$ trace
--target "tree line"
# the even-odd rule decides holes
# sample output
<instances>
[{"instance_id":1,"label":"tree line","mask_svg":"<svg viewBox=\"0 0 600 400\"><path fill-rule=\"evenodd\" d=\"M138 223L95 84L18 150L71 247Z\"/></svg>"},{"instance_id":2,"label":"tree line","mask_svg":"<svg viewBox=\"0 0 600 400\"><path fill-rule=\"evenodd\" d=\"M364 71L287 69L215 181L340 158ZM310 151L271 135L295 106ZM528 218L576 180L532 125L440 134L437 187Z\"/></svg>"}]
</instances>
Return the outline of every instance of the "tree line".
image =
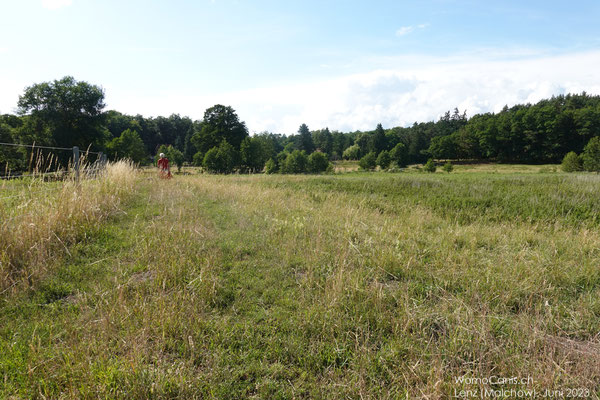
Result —
<instances>
[{"instance_id":1,"label":"tree line","mask_svg":"<svg viewBox=\"0 0 600 400\"><path fill-rule=\"evenodd\" d=\"M140 164L148 164L162 151L179 167L186 163L204 167L208 171L221 173L240 172L294 173L321 172L331 169L330 161L342 159L358 160L364 169L396 167L433 160L480 160L527 163L552 163L561 161L568 152L582 153L589 141L600 134L600 96L591 96L585 93L556 96L536 103L506 107L498 113L486 113L467 118L466 111L449 111L436 121L416 123L409 127L384 128L380 124L372 131L338 132L326 128L311 131L306 124L301 124L296 134L289 135L265 132L250 136L245 124L230 106L216 105L206 110L201 121L178 115L151 117L127 115L114 110L105 111L104 92L101 87L69 77L32 85L19 97L16 114L0 115L0 142L68 147L76 145L83 149L106 152L111 159L128 158ZM0 165L7 170L25 169L30 155L27 149L0 147ZM69 156L65 154L58 156L64 163Z\"/></svg>"}]
</instances>

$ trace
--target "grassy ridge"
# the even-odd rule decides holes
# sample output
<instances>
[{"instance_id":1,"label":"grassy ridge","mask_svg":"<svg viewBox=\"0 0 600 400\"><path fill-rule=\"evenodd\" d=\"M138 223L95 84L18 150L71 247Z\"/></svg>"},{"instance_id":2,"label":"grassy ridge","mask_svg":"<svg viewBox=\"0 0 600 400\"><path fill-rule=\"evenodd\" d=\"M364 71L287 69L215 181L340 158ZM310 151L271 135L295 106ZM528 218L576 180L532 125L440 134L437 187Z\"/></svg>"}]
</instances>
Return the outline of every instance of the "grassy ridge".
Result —
<instances>
[{"instance_id":1,"label":"grassy ridge","mask_svg":"<svg viewBox=\"0 0 600 400\"><path fill-rule=\"evenodd\" d=\"M597 392L600 375L597 335L600 330L599 271L600 237L595 216L599 187L594 176L535 175L527 176L493 175L351 174L340 176L187 176L164 182L139 178L135 203L122 215L88 233L90 238L71 249L71 257L35 290L2 301L0 308L0 378L5 381L0 397L145 398L349 398L448 397L458 388L477 389L456 383L457 376L531 376L535 389L581 387Z\"/></svg>"}]
</instances>

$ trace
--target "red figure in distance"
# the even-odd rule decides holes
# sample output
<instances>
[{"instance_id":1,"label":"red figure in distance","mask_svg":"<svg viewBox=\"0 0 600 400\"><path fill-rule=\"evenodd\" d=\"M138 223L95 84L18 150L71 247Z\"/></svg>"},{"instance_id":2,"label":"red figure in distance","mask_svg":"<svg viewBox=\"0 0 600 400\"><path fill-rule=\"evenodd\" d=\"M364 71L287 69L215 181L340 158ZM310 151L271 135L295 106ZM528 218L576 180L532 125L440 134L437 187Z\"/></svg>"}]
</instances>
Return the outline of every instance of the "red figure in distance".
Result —
<instances>
[{"instance_id":1,"label":"red figure in distance","mask_svg":"<svg viewBox=\"0 0 600 400\"><path fill-rule=\"evenodd\" d=\"M160 153L158 163L159 173L159 177L163 179L169 179L172 177L169 166L169 160L166 158L164 153Z\"/></svg>"}]
</instances>

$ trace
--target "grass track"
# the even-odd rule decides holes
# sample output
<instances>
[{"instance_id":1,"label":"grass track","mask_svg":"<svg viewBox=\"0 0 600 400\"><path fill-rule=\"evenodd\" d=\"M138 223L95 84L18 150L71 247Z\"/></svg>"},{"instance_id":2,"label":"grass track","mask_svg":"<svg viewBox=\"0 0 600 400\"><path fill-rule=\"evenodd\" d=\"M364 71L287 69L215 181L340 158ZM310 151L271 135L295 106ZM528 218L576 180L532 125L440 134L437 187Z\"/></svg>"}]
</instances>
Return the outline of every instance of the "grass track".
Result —
<instances>
[{"instance_id":1,"label":"grass track","mask_svg":"<svg viewBox=\"0 0 600 400\"><path fill-rule=\"evenodd\" d=\"M597 394L600 375L598 335L600 328L599 272L600 238L597 226L598 181L591 175L493 175L352 174L326 177L188 176L165 182L142 178L124 214L88 233L89 239L77 245L35 289L0 302L0 397L145 398L348 398L450 397L457 388L474 389L478 386L456 385L456 376L531 376L535 389L584 387Z\"/></svg>"}]
</instances>

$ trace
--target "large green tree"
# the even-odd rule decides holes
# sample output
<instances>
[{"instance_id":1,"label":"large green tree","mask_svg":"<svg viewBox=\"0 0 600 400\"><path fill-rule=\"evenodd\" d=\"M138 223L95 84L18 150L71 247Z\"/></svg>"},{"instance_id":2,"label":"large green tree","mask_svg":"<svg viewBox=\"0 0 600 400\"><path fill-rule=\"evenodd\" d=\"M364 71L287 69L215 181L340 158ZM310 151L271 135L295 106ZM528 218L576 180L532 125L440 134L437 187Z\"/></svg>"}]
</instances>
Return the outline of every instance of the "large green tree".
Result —
<instances>
[{"instance_id":1,"label":"large green tree","mask_svg":"<svg viewBox=\"0 0 600 400\"><path fill-rule=\"evenodd\" d=\"M362 133L357 136L357 137L355 141L355 144L359 146L359 157L362 157L371 151L369 149L372 142L372 140L371 135L367 133Z\"/></svg>"},{"instance_id":2,"label":"large green tree","mask_svg":"<svg viewBox=\"0 0 600 400\"><path fill-rule=\"evenodd\" d=\"M79 146L82 150L91 146L92 150L101 150L110 136L105 126L105 119L103 113L104 105L104 90L98 86L82 81L77 81L70 75L59 80L35 84L26 88L24 93L18 100L18 114L25 116L23 126L17 131L20 141L30 143L34 142L63 147Z\"/></svg>"},{"instance_id":3,"label":"large green tree","mask_svg":"<svg viewBox=\"0 0 600 400\"><path fill-rule=\"evenodd\" d=\"M435 159L453 159L457 158L455 141L453 135L449 135L447 136L439 136L432 138L430 146L428 150L431 156Z\"/></svg>"},{"instance_id":4,"label":"large green tree","mask_svg":"<svg viewBox=\"0 0 600 400\"><path fill-rule=\"evenodd\" d=\"M369 150L374 152L378 154L382 151L387 149L387 141L386 137L385 132L381 124L378 124L374 133L370 138Z\"/></svg>"},{"instance_id":5,"label":"large green tree","mask_svg":"<svg viewBox=\"0 0 600 400\"><path fill-rule=\"evenodd\" d=\"M297 149L302 150L306 152L306 154L310 154L314 151L315 147L312 136L307 125L303 123L299 128L298 133L298 138Z\"/></svg>"},{"instance_id":6,"label":"large green tree","mask_svg":"<svg viewBox=\"0 0 600 400\"><path fill-rule=\"evenodd\" d=\"M258 172L262 171L266 163L274 154L272 143L264 136L255 136L253 137L248 137L243 140L240 147L240 155L243 169L249 172Z\"/></svg>"},{"instance_id":7,"label":"large green tree","mask_svg":"<svg viewBox=\"0 0 600 400\"><path fill-rule=\"evenodd\" d=\"M232 107L218 104L206 110L204 114L204 119L198 130L191 136L191 142L199 153L204 154L212 148L220 146L223 140L232 146L238 152L242 142L248 136L248 132L245 123L240 121L238 116Z\"/></svg>"},{"instance_id":8,"label":"large green tree","mask_svg":"<svg viewBox=\"0 0 600 400\"><path fill-rule=\"evenodd\" d=\"M313 141L315 148L328 155L329 157L332 154L333 138L331 133L327 127L323 130L317 130L312 133Z\"/></svg>"}]
</instances>

